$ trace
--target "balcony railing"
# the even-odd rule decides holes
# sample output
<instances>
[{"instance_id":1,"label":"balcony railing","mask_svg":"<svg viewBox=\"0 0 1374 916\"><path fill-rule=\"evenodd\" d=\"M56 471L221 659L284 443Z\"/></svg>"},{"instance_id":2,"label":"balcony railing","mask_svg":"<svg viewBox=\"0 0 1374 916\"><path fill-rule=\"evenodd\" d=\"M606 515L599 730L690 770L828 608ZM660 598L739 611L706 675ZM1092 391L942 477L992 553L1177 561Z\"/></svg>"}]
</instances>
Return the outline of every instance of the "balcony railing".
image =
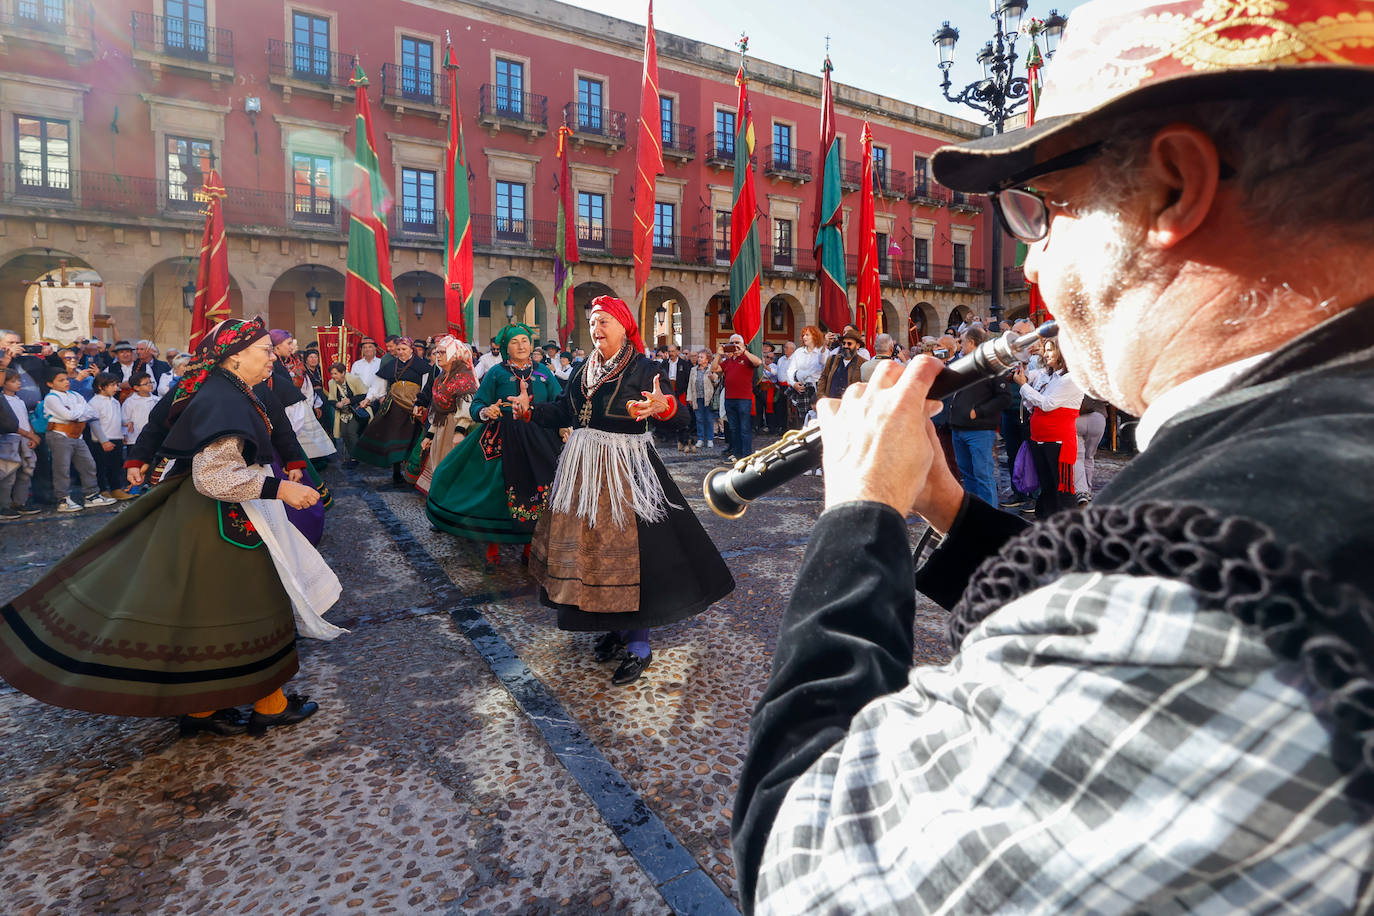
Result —
<instances>
[{"instance_id":1,"label":"balcony railing","mask_svg":"<svg viewBox=\"0 0 1374 916\"><path fill-rule=\"evenodd\" d=\"M132 46L135 51L143 51L184 61L232 69L234 64L233 32L227 29L207 27L204 23L184 18L160 16L141 12L132 12Z\"/></svg>"},{"instance_id":2,"label":"balcony railing","mask_svg":"<svg viewBox=\"0 0 1374 916\"><path fill-rule=\"evenodd\" d=\"M1023 266L1009 266L1003 268L1004 285L1004 289L1008 291L1027 289L1029 285Z\"/></svg>"},{"instance_id":3,"label":"balcony railing","mask_svg":"<svg viewBox=\"0 0 1374 916\"><path fill-rule=\"evenodd\" d=\"M950 194L949 190L937 184L925 176L916 176L912 181L908 196L910 201L936 207L942 206L948 202Z\"/></svg>"},{"instance_id":4,"label":"balcony railing","mask_svg":"<svg viewBox=\"0 0 1374 916\"><path fill-rule=\"evenodd\" d=\"M662 123L662 139L665 154L670 155L677 154L680 158L696 152L695 130L693 126L681 124L676 122Z\"/></svg>"},{"instance_id":5,"label":"balcony railing","mask_svg":"<svg viewBox=\"0 0 1374 916\"><path fill-rule=\"evenodd\" d=\"M898 199L905 197L909 179L904 171L887 166L880 167L875 163L873 171L873 192L885 198Z\"/></svg>"},{"instance_id":6,"label":"balcony railing","mask_svg":"<svg viewBox=\"0 0 1374 916\"><path fill-rule=\"evenodd\" d=\"M434 204L425 203L418 206L412 205L398 204L393 207L391 226L399 229L401 234L407 236L424 237L436 239L441 235L440 212ZM399 222L394 221L399 215Z\"/></svg>"},{"instance_id":7,"label":"balcony railing","mask_svg":"<svg viewBox=\"0 0 1374 916\"><path fill-rule=\"evenodd\" d=\"M791 146L772 144L765 148L764 171L766 175L791 179L810 180L813 175L810 151L799 149Z\"/></svg>"},{"instance_id":8,"label":"balcony railing","mask_svg":"<svg viewBox=\"0 0 1374 916\"><path fill-rule=\"evenodd\" d=\"M843 190L858 190L862 182L862 162L858 160L840 159L840 185Z\"/></svg>"},{"instance_id":9,"label":"balcony railing","mask_svg":"<svg viewBox=\"0 0 1374 916\"><path fill-rule=\"evenodd\" d=\"M411 102L438 107L446 105L448 92L447 73L390 63L384 63L381 69L382 90L380 95L384 101L399 102Z\"/></svg>"},{"instance_id":10,"label":"balcony railing","mask_svg":"<svg viewBox=\"0 0 1374 916\"><path fill-rule=\"evenodd\" d=\"M623 145L626 138L626 117L623 112L607 109L588 106L581 103L571 102L563 107L563 122L577 134L604 139L608 144Z\"/></svg>"},{"instance_id":11,"label":"balcony railing","mask_svg":"<svg viewBox=\"0 0 1374 916\"><path fill-rule=\"evenodd\" d=\"M718 166L724 165L733 166L735 155L735 136L730 133L717 131L708 135L706 149L706 164Z\"/></svg>"},{"instance_id":12,"label":"balcony railing","mask_svg":"<svg viewBox=\"0 0 1374 916\"><path fill-rule=\"evenodd\" d=\"M949 208L972 213L982 212L984 208L983 198L979 195L973 195L953 190L950 194Z\"/></svg>"},{"instance_id":13,"label":"balcony railing","mask_svg":"<svg viewBox=\"0 0 1374 916\"><path fill-rule=\"evenodd\" d=\"M481 86L479 92L479 116L547 130L548 120L547 112L548 101L546 96L525 92L517 92L496 84L487 83Z\"/></svg>"},{"instance_id":14,"label":"balcony railing","mask_svg":"<svg viewBox=\"0 0 1374 916\"><path fill-rule=\"evenodd\" d=\"M268 39L268 62L269 76L294 80L335 89L348 89L354 73L355 55L330 51L314 46Z\"/></svg>"}]
</instances>

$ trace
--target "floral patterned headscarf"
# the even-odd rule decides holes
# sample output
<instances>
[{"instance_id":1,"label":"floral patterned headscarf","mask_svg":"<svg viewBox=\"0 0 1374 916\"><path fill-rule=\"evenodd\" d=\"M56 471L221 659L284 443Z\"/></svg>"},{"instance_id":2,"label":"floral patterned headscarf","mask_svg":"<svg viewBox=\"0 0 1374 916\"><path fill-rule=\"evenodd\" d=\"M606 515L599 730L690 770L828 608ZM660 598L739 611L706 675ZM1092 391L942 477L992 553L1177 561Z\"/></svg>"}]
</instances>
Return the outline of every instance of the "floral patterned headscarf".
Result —
<instances>
[{"instance_id":1,"label":"floral patterned headscarf","mask_svg":"<svg viewBox=\"0 0 1374 916\"><path fill-rule=\"evenodd\" d=\"M177 417L203 385L210 373L222 360L246 349L258 340L269 335L262 318L248 319L228 319L220 323L201 341L176 388L169 414L169 420Z\"/></svg>"}]
</instances>

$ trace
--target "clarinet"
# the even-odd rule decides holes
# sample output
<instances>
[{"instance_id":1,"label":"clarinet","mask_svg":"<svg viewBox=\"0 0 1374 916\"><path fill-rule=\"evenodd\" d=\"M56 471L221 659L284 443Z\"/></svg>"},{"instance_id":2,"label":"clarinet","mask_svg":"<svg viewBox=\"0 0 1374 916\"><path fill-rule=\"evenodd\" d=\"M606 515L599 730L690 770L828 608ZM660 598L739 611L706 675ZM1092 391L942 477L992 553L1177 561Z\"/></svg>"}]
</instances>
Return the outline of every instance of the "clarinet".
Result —
<instances>
[{"instance_id":1,"label":"clarinet","mask_svg":"<svg viewBox=\"0 0 1374 916\"><path fill-rule=\"evenodd\" d=\"M710 509L721 517L735 519L743 515L750 502L820 464L822 453L821 429L817 420L800 429L788 431L776 442L738 460L732 466L710 470L703 482L704 497ZM1009 331L982 344L971 353L944 367L932 382L928 396L932 400L940 400L985 379L996 377L1016 366L1018 354L1039 340L1056 337L1058 329L1055 322L1049 321L1039 326L1035 331L1020 337Z\"/></svg>"}]
</instances>

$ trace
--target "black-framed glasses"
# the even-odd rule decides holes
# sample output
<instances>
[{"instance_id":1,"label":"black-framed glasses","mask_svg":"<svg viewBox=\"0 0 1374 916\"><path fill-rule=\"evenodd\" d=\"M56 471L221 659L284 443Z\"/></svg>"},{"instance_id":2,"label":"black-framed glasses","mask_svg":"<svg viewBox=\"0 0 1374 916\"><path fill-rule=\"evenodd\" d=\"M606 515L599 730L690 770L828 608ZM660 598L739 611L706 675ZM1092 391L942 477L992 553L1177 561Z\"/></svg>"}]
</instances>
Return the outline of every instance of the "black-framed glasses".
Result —
<instances>
[{"instance_id":1,"label":"black-framed glasses","mask_svg":"<svg viewBox=\"0 0 1374 916\"><path fill-rule=\"evenodd\" d=\"M1007 180L1002 187L991 195L994 207L1005 230L1017 240L1028 244L1044 239L1048 235L1050 218L1047 204L1042 193L1023 186L1035 178L1086 163L1100 153L1106 141L1099 141L1052 158Z\"/></svg>"}]
</instances>

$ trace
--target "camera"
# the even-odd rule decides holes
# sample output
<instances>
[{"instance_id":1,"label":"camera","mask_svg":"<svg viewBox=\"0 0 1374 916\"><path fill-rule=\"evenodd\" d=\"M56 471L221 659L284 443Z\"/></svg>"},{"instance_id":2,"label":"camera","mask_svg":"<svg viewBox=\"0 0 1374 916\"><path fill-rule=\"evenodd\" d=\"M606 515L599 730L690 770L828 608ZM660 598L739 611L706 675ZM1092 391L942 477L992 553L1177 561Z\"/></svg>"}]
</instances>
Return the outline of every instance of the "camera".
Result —
<instances>
[{"instance_id":1,"label":"camera","mask_svg":"<svg viewBox=\"0 0 1374 916\"><path fill-rule=\"evenodd\" d=\"M934 349L932 355L939 359L948 359L950 354L949 350L944 348Z\"/></svg>"},{"instance_id":2,"label":"camera","mask_svg":"<svg viewBox=\"0 0 1374 916\"><path fill-rule=\"evenodd\" d=\"M42 346L38 344L26 344L21 346L21 352L25 354L34 355L40 354L42 351Z\"/></svg>"}]
</instances>

